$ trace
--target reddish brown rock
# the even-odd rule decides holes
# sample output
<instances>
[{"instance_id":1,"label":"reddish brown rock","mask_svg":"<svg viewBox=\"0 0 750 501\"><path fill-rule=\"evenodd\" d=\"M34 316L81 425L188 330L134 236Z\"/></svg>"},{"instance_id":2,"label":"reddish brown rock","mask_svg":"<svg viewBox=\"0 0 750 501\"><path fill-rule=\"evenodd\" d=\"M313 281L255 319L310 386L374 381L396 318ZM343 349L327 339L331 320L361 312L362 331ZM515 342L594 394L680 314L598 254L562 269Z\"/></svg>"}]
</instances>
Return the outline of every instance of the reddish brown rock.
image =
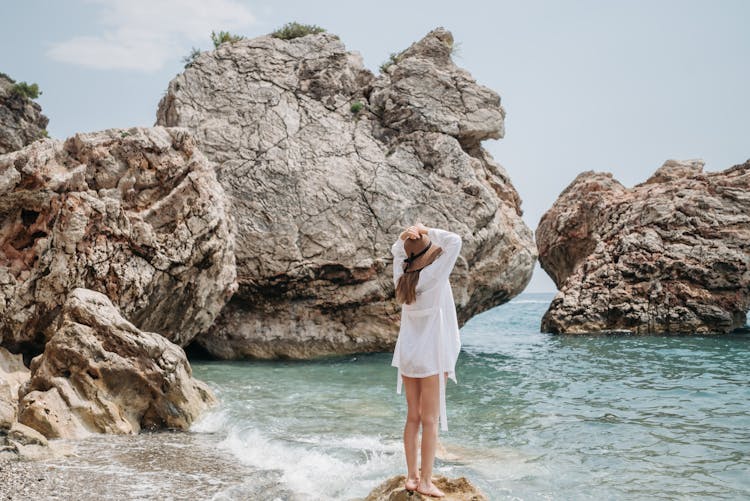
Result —
<instances>
[{"instance_id":1,"label":"reddish brown rock","mask_svg":"<svg viewBox=\"0 0 750 501\"><path fill-rule=\"evenodd\" d=\"M36 142L21 150L0 157L0 342L14 351L40 353L46 340L44 332L73 288L84 287L104 292L140 329L159 332L182 346L209 326L236 288L232 228L226 215L224 193L211 166L184 129L150 128L113 129L74 136L63 142L49 139Z\"/></svg>"},{"instance_id":2,"label":"reddish brown rock","mask_svg":"<svg viewBox=\"0 0 750 501\"><path fill-rule=\"evenodd\" d=\"M726 333L745 325L750 302L750 161L719 172L704 172L702 160L669 160L646 181L631 188L624 187L608 173L583 172L565 189L551 208L542 218L536 232L540 264L554 280L559 290L543 318L542 332L577 333L616 331L639 333Z\"/></svg>"}]
</instances>

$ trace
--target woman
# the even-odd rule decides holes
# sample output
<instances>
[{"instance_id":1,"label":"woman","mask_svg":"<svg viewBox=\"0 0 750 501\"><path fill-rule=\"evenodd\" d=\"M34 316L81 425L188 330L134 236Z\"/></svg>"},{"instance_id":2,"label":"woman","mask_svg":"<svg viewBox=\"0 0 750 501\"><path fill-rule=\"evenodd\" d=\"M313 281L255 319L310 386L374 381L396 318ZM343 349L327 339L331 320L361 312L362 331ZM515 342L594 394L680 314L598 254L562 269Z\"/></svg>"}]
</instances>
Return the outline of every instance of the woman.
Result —
<instances>
[{"instance_id":1,"label":"woman","mask_svg":"<svg viewBox=\"0 0 750 501\"><path fill-rule=\"evenodd\" d=\"M394 282L397 301L402 304L401 325L391 365L397 367L397 393L401 393L402 380L406 388L407 414L403 437L408 471L405 488L411 492L415 490L428 496L443 497L444 493L433 484L431 478L438 432L438 417L444 431L448 429L445 399L445 386L449 376L456 384L455 367L461 345L455 307L449 277L462 247L462 240L458 234L417 223L404 231L392 246ZM417 470L417 442L420 423L422 427L421 464L421 480Z\"/></svg>"}]
</instances>

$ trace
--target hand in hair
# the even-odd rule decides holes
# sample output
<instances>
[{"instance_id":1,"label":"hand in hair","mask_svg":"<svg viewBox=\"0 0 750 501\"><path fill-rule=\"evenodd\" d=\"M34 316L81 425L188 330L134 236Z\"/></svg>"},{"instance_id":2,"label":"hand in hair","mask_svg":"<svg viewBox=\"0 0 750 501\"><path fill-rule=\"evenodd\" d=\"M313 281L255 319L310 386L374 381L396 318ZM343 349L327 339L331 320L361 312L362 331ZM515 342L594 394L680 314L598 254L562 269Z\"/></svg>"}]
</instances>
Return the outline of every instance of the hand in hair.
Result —
<instances>
[{"instance_id":1,"label":"hand in hair","mask_svg":"<svg viewBox=\"0 0 750 501\"><path fill-rule=\"evenodd\" d=\"M408 238L411 239L417 239L421 238L421 233L426 233L426 228L420 223L416 223L418 224L409 227L401 233L400 237L403 241ZM425 231L421 231L423 227Z\"/></svg>"}]
</instances>

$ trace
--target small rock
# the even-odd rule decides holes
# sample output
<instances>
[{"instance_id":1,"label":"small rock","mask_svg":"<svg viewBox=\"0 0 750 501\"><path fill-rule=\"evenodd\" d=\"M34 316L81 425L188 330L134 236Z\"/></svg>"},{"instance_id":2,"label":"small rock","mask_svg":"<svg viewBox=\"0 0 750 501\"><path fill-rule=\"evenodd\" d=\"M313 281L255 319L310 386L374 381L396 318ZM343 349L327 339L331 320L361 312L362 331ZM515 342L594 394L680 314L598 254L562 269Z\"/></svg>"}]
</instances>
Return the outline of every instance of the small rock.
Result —
<instances>
[{"instance_id":1,"label":"small rock","mask_svg":"<svg viewBox=\"0 0 750 501\"><path fill-rule=\"evenodd\" d=\"M374 489L365 499L365 501L413 501L432 500L439 499L423 495L416 491L411 494L403 487L406 479L406 475L399 475L386 480ZM433 476L433 484L435 485L446 494L445 497L438 498L445 501L488 501L488 498L464 477L460 477L455 479L450 479L444 476Z\"/></svg>"}]
</instances>

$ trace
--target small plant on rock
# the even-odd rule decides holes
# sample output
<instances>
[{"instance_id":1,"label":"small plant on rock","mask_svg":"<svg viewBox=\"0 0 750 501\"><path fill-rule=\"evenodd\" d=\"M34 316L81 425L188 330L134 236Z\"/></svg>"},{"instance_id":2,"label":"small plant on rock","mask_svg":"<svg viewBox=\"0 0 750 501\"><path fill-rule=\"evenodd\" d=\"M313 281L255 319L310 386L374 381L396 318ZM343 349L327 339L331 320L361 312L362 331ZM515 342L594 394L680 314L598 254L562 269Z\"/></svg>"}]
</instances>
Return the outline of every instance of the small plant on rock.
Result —
<instances>
[{"instance_id":1,"label":"small plant on rock","mask_svg":"<svg viewBox=\"0 0 750 501\"><path fill-rule=\"evenodd\" d=\"M29 99L35 99L39 97L42 93L39 89L39 85L35 83L29 84L25 82L17 82L13 87L11 91L13 93L25 97Z\"/></svg>"},{"instance_id":2,"label":"small plant on rock","mask_svg":"<svg viewBox=\"0 0 750 501\"><path fill-rule=\"evenodd\" d=\"M240 35L233 35L228 32L224 31L220 31L218 34L213 31L211 33L211 39L216 49L223 43L228 42L233 43L244 39L244 37Z\"/></svg>"},{"instance_id":3,"label":"small plant on rock","mask_svg":"<svg viewBox=\"0 0 750 501\"><path fill-rule=\"evenodd\" d=\"M400 53L391 53L388 60L387 60L383 63L380 65L380 69L381 73L385 73L390 66L394 64L398 63L398 58L400 55Z\"/></svg>"},{"instance_id":4,"label":"small plant on rock","mask_svg":"<svg viewBox=\"0 0 750 501\"><path fill-rule=\"evenodd\" d=\"M201 53L200 49L193 47L192 47L191 51L188 56L183 57L182 62L184 62L184 68L187 68L193 64L197 58Z\"/></svg>"},{"instance_id":5,"label":"small plant on rock","mask_svg":"<svg viewBox=\"0 0 750 501\"><path fill-rule=\"evenodd\" d=\"M356 115L357 114L364 108L364 104L360 101L356 101L351 104L350 111Z\"/></svg>"},{"instance_id":6,"label":"small plant on rock","mask_svg":"<svg viewBox=\"0 0 750 501\"><path fill-rule=\"evenodd\" d=\"M288 40L308 35L321 33L327 30L316 25L301 24L296 22L290 22L270 34L274 37L285 40Z\"/></svg>"}]
</instances>

